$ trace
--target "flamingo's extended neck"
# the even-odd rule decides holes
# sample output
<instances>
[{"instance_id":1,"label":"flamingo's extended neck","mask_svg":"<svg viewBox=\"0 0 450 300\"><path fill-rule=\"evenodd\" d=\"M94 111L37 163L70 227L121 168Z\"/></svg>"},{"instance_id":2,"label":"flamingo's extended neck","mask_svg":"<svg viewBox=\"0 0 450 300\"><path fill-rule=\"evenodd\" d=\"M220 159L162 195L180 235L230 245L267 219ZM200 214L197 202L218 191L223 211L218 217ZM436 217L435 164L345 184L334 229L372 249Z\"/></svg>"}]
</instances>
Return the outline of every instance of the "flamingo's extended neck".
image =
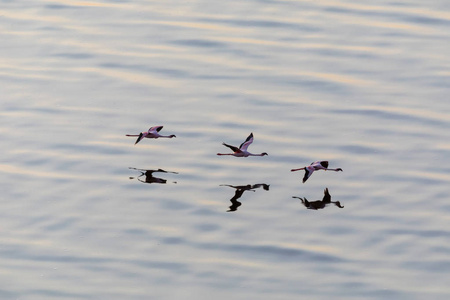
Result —
<instances>
[{"instance_id":1,"label":"flamingo's extended neck","mask_svg":"<svg viewBox=\"0 0 450 300\"><path fill-rule=\"evenodd\" d=\"M344 208L345 207L341 205L339 201L334 201L336 202L330 202L333 203L340 208Z\"/></svg>"},{"instance_id":2,"label":"flamingo's extended neck","mask_svg":"<svg viewBox=\"0 0 450 300\"><path fill-rule=\"evenodd\" d=\"M268 155L268 154L264 152L265 153L257 154L248 153L248 156L263 156Z\"/></svg>"}]
</instances>

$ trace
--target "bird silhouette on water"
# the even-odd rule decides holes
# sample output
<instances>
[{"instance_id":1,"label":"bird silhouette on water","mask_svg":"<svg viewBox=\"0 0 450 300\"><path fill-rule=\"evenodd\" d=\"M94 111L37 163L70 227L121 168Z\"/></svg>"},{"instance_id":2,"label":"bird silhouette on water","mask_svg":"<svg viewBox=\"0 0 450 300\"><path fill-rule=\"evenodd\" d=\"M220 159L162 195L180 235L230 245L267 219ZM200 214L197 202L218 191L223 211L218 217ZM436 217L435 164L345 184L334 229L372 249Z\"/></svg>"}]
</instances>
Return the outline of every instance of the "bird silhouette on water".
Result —
<instances>
[{"instance_id":1,"label":"bird silhouette on water","mask_svg":"<svg viewBox=\"0 0 450 300\"><path fill-rule=\"evenodd\" d=\"M152 170L141 169L130 167L128 168L131 169L136 170L142 173L139 175L137 179L142 182L145 183L151 184L152 183L166 184L167 180L153 176L153 173L160 172L164 173L168 173L179 174L176 172L166 171L162 169ZM139 178L143 176L145 176L145 180L141 180L143 179ZM134 177L130 177L131 180Z\"/></svg>"},{"instance_id":2,"label":"bird silhouette on water","mask_svg":"<svg viewBox=\"0 0 450 300\"><path fill-rule=\"evenodd\" d=\"M269 190L269 185L267 184L256 184L252 185L248 184L249 185L232 186L234 185L220 185L222 186L226 186L231 187L236 189L234 196L230 199L231 205L227 211L228 212L232 212L237 210L242 204L238 199L242 196L245 191L251 191L255 192L255 189L260 188L262 188L267 191Z\"/></svg>"},{"instance_id":3,"label":"bird silhouette on water","mask_svg":"<svg viewBox=\"0 0 450 300\"><path fill-rule=\"evenodd\" d=\"M307 200L305 196L304 198L293 196L293 198L297 198L301 200L304 206L308 209L316 210L325 208L326 206L330 204L334 204L340 208L344 208L345 207L341 205L339 201L334 201L336 202L331 201L331 196L329 193L328 188L325 188L324 192L324 196L322 200L312 201Z\"/></svg>"}]
</instances>

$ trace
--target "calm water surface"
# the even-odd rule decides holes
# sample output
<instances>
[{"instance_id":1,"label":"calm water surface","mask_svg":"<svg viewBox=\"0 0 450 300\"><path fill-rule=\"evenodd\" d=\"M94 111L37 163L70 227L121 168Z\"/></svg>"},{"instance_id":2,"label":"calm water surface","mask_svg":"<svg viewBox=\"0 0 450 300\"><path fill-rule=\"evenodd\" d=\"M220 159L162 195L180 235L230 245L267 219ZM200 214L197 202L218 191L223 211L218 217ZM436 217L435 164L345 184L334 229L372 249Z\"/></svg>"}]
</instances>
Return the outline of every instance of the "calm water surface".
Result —
<instances>
[{"instance_id":1,"label":"calm water surface","mask_svg":"<svg viewBox=\"0 0 450 300\"><path fill-rule=\"evenodd\" d=\"M450 5L448 1L382 1L367 3L341 0L307 1L87 1L0 1L0 90L1 201L0 222L0 299L448 299L450 267L449 131L450 123ZM256 153L267 152L269 156L242 158L215 155L228 150L221 142L239 146L252 131L255 139L249 150ZM331 168L341 167L345 172L317 172L303 185L301 172L289 172L317 160L329 160ZM155 125L165 125L161 133L178 135L172 139L144 140L138 144L124 135L137 133ZM343 208L332 205L317 211L307 209L297 197L320 200L326 187ZM147 177L136 170L166 170Z\"/></svg>"}]
</instances>

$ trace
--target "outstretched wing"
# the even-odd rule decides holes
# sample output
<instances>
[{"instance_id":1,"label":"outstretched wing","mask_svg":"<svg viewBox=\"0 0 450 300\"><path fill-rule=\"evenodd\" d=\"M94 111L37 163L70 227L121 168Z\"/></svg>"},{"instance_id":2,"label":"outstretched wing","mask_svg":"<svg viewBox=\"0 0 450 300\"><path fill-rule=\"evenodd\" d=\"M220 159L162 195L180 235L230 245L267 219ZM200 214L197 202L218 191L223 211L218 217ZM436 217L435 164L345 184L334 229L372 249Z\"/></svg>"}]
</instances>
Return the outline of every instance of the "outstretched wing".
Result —
<instances>
[{"instance_id":1,"label":"outstretched wing","mask_svg":"<svg viewBox=\"0 0 450 300\"><path fill-rule=\"evenodd\" d=\"M316 162L312 162L310 166L314 167L316 171L317 170L324 169L326 170L328 167L328 161L314 161Z\"/></svg>"},{"instance_id":2,"label":"outstretched wing","mask_svg":"<svg viewBox=\"0 0 450 300\"><path fill-rule=\"evenodd\" d=\"M223 145L229 148L235 152L242 152L240 149L234 146L226 144L227 143L223 143Z\"/></svg>"},{"instance_id":3,"label":"outstretched wing","mask_svg":"<svg viewBox=\"0 0 450 300\"><path fill-rule=\"evenodd\" d=\"M320 165L324 168L327 169L329 164L329 162L327 161L320 161Z\"/></svg>"},{"instance_id":4,"label":"outstretched wing","mask_svg":"<svg viewBox=\"0 0 450 300\"><path fill-rule=\"evenodd\" d=\"M253 142L253 133L251 133L247 138L245 142L244 142L240 145L239 149L243 151L247 151L248 146Z\"/></svg>"},{"instance_id":5,"label":"outstretched wing","mask_svg":"<svg viewBox=\"0 0 450 300\"><path fill-rule=\"evenodd\" d=\"M325 188L324 192L324 196L322 200L325 203L330 203L331 201L331 195L329 193L328 188Z\"/></svg>"},{"instance_id":6,"label":"outstretched wing","mask_svg":"<svg viewBox=\"0 0 450 300\"><path fill-rule=\"evenodd\" d=\"M309 167L305 167L305 174L303 178L303 183L305 183L310 176L311 176L314 171L314 167L308 166Z\"/></svg>"},{"instance_id":7,"label":"outstretched wing","mask_svg":"<svg viewBox=\"0 0 450 300\"><path fill-rule=\"evenodd\" d=\"M305 204L309 205L309 201L305 198L297 197L298 196L294 196L291 198L296 198L300 199L303 204Z\"/></svg>"},{"instance_id":8,"label":"outstretched wing","mask_svg":"<svg viewBox=\"0 0 450 300\"><path fill-rule=\"evenodd\" d=\"M150 128L149 131L150 132L158 132L164 127L162 126L154 126Z\"/></svg>"},{"instance_id":9,"label":"outstretched wing","mask_svg":"<svg viewBox=\"0 0 450 300\"><path fill-rule=\"evenodd\" d=\"M136 144L144 138L143 132L142 134L141 132L135 143Z\"/></svg>"}]
</instances>

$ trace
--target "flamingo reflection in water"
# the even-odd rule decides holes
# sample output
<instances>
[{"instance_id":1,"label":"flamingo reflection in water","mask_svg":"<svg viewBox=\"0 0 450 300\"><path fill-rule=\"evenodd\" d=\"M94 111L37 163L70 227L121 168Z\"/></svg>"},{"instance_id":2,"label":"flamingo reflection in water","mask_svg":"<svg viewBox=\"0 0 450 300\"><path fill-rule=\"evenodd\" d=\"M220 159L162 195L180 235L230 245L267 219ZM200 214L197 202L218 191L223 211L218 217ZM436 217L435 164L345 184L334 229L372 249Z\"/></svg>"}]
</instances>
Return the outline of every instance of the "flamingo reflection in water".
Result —
<instances>
[{"instance_id":1,"label":"flamingo reflection in water","mask_svg":"<svg viewBox=\"0 0 450 300\"><path fill-rule=\"evenodd\" d=\"M153 183L166 184L167 180L153 176L153 173L160 172L164 173L168 173L179 174L176 172L166 171L162 169L152 170L141 169L130 167L128 168L131 169L136 170L142 173L137 178L140 182L152 184L150 183ZM141 180L143 179L139 178L143 176L145 176L145 180ZM131 180L135 177L130 177Z\"/></svg>"},{"instance_id":2,"label":"flamingo reflection in water","mask_svg":"<svg viewBox=\"0 0 450 300\"><path fill-rule=\"evenodd\" d=\"M242 196L245 191L251 191L255 192L255 189L263 187L262 188L267 191L268 191L270 185L266 184L256 184L252 185L248 184L249 185L232 186L234 185L219 185L222 186L226 186L231 187L236 189L234 196L229 200L232 204L229 208L228 212L236 211L242 204L238 199Z\"/></svg>"},{"instance_id":3,"label":"flamingo reflection in water","mask_svg":"<svg viewBox=\"0 0 450 300\"><path fill-rule=\"evenodd\" d=\"M344 208L345 207L341 205L339 201L334 201L336 202L331 201L331 196L329 193L328 188L325 188L324 192L324 196L322 200L312 201L308 201L304 196L304 198L293 196L293 198L297 198L301 200L304 206L309 209L316 210L325 208L328 204L334 204L340 208Z\"/></svg>"}]
</instances>

